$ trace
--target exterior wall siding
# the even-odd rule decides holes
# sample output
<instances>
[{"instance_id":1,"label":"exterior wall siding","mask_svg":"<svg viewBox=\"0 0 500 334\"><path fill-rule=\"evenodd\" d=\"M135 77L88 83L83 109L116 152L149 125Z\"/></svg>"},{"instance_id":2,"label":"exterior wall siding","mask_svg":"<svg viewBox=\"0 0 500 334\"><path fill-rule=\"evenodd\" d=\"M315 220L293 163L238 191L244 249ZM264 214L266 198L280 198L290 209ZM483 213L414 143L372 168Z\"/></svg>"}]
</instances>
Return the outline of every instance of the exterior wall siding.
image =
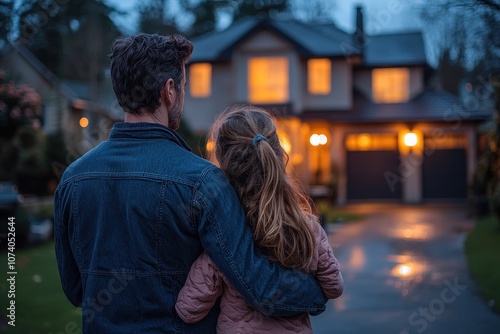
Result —
<instances>
[{"instance_id":1,"label":"exterior wall siding","mask_svg":"<svg viewBox=\"0 0 500 334\"><path fill-rule=\"evenodd\" d=\"M194 132L201 133L207 131L213 122L217 114L221 112L230 105L236 102L235 95L238 80L235 79L235 73L230 63L225 63L221 64L212 64L211 95L205 98L195 98L191 97L189 89L186 88L183 118ZM189 69L186 73L188 77L188 86L189 84Z\"/></svg>"}]
</instances>

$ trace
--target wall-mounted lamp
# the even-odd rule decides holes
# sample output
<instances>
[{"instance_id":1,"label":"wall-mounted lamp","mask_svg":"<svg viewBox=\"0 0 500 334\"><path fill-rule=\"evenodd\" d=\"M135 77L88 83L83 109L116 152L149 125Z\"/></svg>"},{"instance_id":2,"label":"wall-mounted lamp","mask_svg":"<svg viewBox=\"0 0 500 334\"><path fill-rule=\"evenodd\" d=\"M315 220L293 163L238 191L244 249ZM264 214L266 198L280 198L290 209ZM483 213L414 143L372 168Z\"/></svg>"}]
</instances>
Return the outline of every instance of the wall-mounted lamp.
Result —
<instances>
[{"instance_id":1,"label":"wall-mounted lamp","mask_svg":"<svg viewBox=\"0 0 500 334\"><path fill-rule=\"evenodd\" d=\"M326 135L324 134L313 134L312 136L311 134L310 141L311 145L316 146L321 145L325 145L328 141L328 139Z\"/></svg>"},{"instance_id":2,"label":"wall-mounted lamp","mask_svg":"<svg viewBox=\"0 0 500 334\"><path fill-rule=\"evenodd\" d=\"M418 141L418 138L416 134L412 132L411 132L404 134L404 144L409 147L413 147L417 145Z\"/></svg>"},{"instance_id":3,"label":"wall-mounted lamp","mask_svg":"<svg viewBox=\"0 0 500 334\"><path fill-rule=\"evenodd\" d=\"M326 143L327 145L328 140L327 136L324 134L316 134L316 133L311 135L310 140L310 144L313 146L317 147L317 166L315 174L315 183L320 185L321 181L322 170L321 167L321 156L320 147L325 145Z\"/></svg>"}]
</instances>

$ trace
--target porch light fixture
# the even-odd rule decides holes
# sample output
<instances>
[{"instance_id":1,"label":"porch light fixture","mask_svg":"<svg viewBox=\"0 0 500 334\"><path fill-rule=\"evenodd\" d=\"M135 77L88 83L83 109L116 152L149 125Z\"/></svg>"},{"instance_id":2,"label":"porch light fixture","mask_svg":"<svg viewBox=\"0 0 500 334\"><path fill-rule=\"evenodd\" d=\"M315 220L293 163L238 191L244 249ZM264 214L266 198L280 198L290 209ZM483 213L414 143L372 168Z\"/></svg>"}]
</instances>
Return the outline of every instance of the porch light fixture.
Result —
<instances>
[{"instance_id":1,"label":"porch light fixture","mask_svg":"<svg viewBox=\"0 0 500 334\"><path fill-rule=\"evenodd\" d=\"M314 146L325 145L328 141L327 136L323 134L313 134L312 136L311 134L310 141L311 145Z\"/></svg>"},{"instance_id":2,"label":"porch light fixture","mask_svg":"<svg viewBox=\"0 0 500 334\"><path fill-rule=\"evenodd\" d=\"M401 263L403 264L399 264L392 270L392 274L397 277L408 277L415 273L414 272L413 264L411 263Z\"/></svg>"},{"instance_id":3,"label":"porch light fixture","mask_svg":"<svg viewBox=\"0 0 500 334\"><path fill-rule=\"evenodd\" d=\"M405 145L409 147L413 147L417 145L418 141L418 138L416 134L412 132L411 132L404 134L404 141Z\"/></svg>"},{"instance_id":4,"label":"porch light fixture","mask_svg":"<svg viewBox=\"0 0 500 334\"><path fill-rule=\"evenodd\" d=\"M315 173L315 181L316 185L321 183L322 175L322 170L321 165L322 167L321 156L322 156L321 151L321 146L324 146L328 141L328 137L324 134L316 134L316 133L311 135L310 140L310 144L315 147L317 147L316 152L317 150L317 165Z\"/></svg>"},{"instance_id":5,"label":"porch light fixture","mask_svg":"<svg viewBox=\"0 0 500 334\"><path fill-rule=\"evenodd\" d=\"M81 128L85 128L89 125L89 121L88 118L84 117L82 117L81 119L80 117L79 124Z\"/></svg>"}]
</instances>

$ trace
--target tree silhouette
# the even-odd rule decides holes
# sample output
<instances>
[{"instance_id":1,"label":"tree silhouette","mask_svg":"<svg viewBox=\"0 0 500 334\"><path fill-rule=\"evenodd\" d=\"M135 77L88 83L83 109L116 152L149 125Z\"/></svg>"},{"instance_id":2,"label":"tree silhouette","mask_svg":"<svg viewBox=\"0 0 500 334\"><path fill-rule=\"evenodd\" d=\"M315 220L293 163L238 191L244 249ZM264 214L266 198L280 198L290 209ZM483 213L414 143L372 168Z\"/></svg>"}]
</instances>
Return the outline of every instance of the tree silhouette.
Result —
<instances>
[{"instance_id":1,"label":"tree silhouette","mask_svg":"<svg viewBox=\"0 0 500 334\"><path fill-rule=\"evenodd\" d=\"M150 33L150 34L155 33L162 35L169 35L179 32L171 15L168 15L166 4L166 0L148 0L140 3L137 7L139 14L139 32Z\"/></svg>"}]
</instances>

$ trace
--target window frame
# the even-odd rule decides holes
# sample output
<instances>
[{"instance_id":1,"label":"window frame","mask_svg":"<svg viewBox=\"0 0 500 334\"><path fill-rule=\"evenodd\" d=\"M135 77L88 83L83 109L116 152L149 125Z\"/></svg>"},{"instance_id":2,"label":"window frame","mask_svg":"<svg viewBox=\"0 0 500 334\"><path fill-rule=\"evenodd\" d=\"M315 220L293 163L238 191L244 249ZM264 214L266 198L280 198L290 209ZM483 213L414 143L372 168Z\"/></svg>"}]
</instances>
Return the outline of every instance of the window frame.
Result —
<instances>
[{"instance_id":1,"label":"window frame","mask_svg":"<svg viewBox=\"0 0 500 334\"><path fill-rule=\"evenodd\" d=\"M330 95L332 91L332 60L329 58L312 58L307 60L307 89L309 94L316 96L321 96ZM322 81L322 83L326 85L327 88L321 89L316 89L320 86L316 86L317 81ZM320 72L321 67L321 63L318 64L318 62L324 62L323 65L327 64L325 68ZM314 63L316 63L316 69L313 69ZM320 78L317 77L319 72L321 73Z\"/></svg>"},{"instance_id":2,"label":"window frame","mask_svg":"<svg viewBox=\"0 0 500 334\"><path fill-rule=\"evenodd\" d=\"M212 94L212 78L213 68L212 64L207 62L201 63L194 63L190 64L189 69L189 91L192 98L196 99L209 98ZM193 71L197 69L199 70L198 75L194 75Z\"/></svg>"},{"instance_id":3,"label":"window frame","mask_svg":"<svg viewBox=\"0 0 500 334\"><path fill-rule=\"evenodd\" d=\"M285 104L290 102L290 60L288 56L284 55L257 55L246 58L247 76L247 99L249 103L256 104ZM255 66L259 66L258 62L265 62L266 60L269 62L261 68L255 68ZM264 73L265 78L261 77L255 77L259 74ZM273 59L275 61L283 61L282 64L276 63L272 63ZM273 86L278 86L277 90L273 90ZM255 78L255 82L251 81ZM260 93L264 95L259 96ZM281 77L279 74L283 74Z\"/></svg>"},{"instance_id":4,"label":"window frame","mask_svg":"<svg viewBox=\"0 0 500 334\"><path fill-rule=\"evenodd\" d=\"M375 68L371 70L371 86L372 98L375 103L401 103L408 102L410 98L410 69L406 67L389 67L387 68ZM385 75L385 78L380 77Z\"/></svg>"}]
</instances>

